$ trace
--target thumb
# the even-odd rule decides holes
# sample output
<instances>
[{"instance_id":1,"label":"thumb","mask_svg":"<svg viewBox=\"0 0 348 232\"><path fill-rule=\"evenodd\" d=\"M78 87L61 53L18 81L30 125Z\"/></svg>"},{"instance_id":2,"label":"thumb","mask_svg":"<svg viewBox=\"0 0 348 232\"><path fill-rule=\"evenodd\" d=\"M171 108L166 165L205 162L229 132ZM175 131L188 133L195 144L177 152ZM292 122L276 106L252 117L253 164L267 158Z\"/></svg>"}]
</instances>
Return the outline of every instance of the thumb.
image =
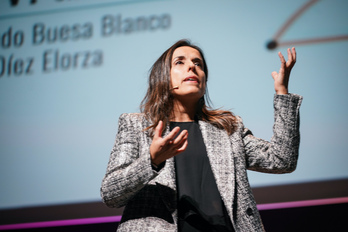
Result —
<instances>
[{"instance_id":1,"label":"thumb","mask_svg":"<svg viewBox=\"0 0 348 232\"><path fill-rule=\"evenodd\" d=\"M279 74L275 71L274 70L271 74L273 79L276 80L276 79L278 75Z\"/></svg>"}]
</instances>

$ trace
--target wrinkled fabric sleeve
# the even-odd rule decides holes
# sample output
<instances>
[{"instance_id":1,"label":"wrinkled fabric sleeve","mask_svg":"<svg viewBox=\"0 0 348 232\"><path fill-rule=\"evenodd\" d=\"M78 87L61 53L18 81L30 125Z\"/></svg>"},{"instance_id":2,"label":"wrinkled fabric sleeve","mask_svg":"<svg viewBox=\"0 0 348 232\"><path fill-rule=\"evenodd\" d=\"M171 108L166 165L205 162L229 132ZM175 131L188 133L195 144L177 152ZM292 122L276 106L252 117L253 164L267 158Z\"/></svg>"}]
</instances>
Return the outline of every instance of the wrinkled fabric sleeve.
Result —
<instances>
[{"instance_id":1,"label":"wrinkled fabric sleeve","mask_svg":"<svg viewBox=\"0 0 348 232\"><path fill-rule=\"evenodd\" d=\"M274 95L274 116L273 135L270 142L254 137L250 130L245 128L243 132L243 141L245 146L247 167L250 170L269 173L287 173L295 171L297 164L300 140L300 134L299 127L300 123L299 114L299 109L302 102L302 96L294 94L289 94L285 95Z\"/></svg>"},{"instance_id":2,"label":"wrinkled fabric sleeve","mask_svg":"<svg viewBox=\"0 0 348 232\"><path fill-rule=\"evenodd\" d=\"M111 152L105 176L102 182L100 193L103 201L108 207L121 207L127 204L128 200L130 199L138 192L151 180L159 174L151 168L151 160L149 150L148 148L140 146L140 140L144 138L143 134L144 134L141 121L142 120L139 116L135 116L131 114L122 114L119 119L118 130L116 137L115 143Z\"/></svg>"}]
</instances>

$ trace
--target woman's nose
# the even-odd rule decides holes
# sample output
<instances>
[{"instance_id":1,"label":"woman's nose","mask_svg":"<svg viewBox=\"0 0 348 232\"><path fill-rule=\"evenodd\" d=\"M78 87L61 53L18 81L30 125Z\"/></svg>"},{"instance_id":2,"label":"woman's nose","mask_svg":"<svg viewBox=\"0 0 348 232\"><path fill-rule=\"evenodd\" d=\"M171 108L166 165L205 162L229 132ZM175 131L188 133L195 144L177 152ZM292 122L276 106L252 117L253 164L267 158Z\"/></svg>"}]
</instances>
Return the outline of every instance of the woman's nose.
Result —
<instances>
[{"instance_id":1,"label":"woman's nose","mask_svg":"<svg viewBox=\"0 0 348 232\"><path fill-rule=\"evenodd\" d=\"M189 70L195 70L195 66L196 67L194 63L192 62L193 63L189 63Z\"/></svg>"}]
</instances>

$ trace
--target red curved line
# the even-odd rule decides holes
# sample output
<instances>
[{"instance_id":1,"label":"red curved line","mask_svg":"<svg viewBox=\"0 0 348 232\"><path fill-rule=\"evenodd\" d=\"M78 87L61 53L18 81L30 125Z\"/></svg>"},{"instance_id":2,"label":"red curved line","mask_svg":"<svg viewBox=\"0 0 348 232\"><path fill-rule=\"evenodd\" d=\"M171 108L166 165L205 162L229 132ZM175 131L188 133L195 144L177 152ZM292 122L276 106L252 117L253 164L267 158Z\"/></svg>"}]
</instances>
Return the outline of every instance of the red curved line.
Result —
<instances>
[{"instance_id":1,"label":"red curved line","mask_svg":"<svg viewBox=\"0 0 348 232\"><path fill-rule=\"evenodd\" d=\"M319 0L310 0L304 5L294 14L288 20L284 25L276 34L273 38L276 41L286 30L298 17L312 5L318 1Z\"/></svg>"},{"instance_id":2,"label":"red curved line","mask_svg":"<svg viewBox=\"0 0 348 232\"><path fill-rule=\"evenodd\" d=\"M326 37L320 38L306 39L298 40L286 41L278 42L277 46L287 46L292 45L290 46L297 45L307 44L316 43L329 42L343 40L348 40L348 35L342 35L338 36Z\"/></svg>"}]
</instances>

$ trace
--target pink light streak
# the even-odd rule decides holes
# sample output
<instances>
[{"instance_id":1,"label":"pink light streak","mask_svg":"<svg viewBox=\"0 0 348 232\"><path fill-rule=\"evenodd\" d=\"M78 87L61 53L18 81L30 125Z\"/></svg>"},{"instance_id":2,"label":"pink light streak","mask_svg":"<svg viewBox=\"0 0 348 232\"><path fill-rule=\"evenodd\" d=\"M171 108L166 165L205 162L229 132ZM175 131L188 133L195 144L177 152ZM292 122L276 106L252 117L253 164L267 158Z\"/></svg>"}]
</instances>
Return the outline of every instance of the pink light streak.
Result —
<instances>
[{"instance_id":1,"label":"pink light streak","mask_svg":"<svg viewBox=\"0 0 348 232\"><path fill-rule=\"evenodd\" d=\"M92 224L120 222L122 216L111 216L107 217L87 218L81 219L61 220L57 221L37 222L16 224L0 225L0 231L4 230L27 229L49 227L53 227L68 226L79 225ZM311 200L290 202L286 202L265 204L258 204L258 209L263 210L282 209L287 208L306 207L323 205L336 204L348 203L348 197L340 197L342 198L319 199L315 200Z\"/></svg>"},{"instance_id":2,"label":"pink light streak","mask_svg":"<svg viewBox=\"0 0 348 232\"><path fill-rule=\"evenodd\" d=\"M27 229L37 228L52 227L68 226L81 225L90 224L109 223L118 222L121 220L121 216L111 216L107 217L88 218L80 219L63 220L55 221L38 222L28 223L14 224L4 225L0 225L0 231L3 230Z\"/></svg>"}]
</instances>

